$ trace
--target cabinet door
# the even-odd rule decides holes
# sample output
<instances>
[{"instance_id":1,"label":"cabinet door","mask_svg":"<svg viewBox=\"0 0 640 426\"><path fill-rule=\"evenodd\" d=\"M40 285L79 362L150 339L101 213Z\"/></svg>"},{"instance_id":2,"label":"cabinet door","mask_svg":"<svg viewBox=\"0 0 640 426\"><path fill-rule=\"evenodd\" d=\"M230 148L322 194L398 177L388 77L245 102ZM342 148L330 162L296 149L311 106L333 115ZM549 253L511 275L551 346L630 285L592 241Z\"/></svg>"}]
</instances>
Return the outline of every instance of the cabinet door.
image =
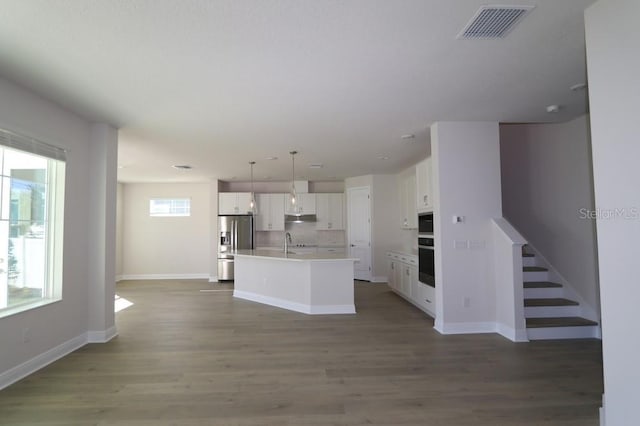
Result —
<instances>
[{"instance_id":1,"label":"cabinet door","mask_svg":"<svg viewBox=\"0 0 640 426\"><path fill-rule=\"evenodd\" d=\"M269 230L278 231L283 231L285 228L284 218L285 212L285 194L269 194L270 204L270 213Z\"/></svg>"},{"instance_id":2,"label":"cabinet door","mask_svg":"<svg viewBox=\"0 0 640 426\"><path fill-rule=\"evenodd\" d=\"M257 213L255 219L255 225L257 231L266 231L270 230L271 209L270 205L271 201L269 194L257 194L255 195L257 206Z\"/></svg>"},{"instance_id":3,"label":"cabinet door","mask_svg":"<svg viewBox=\"0 0 640 426\"><path fill-rule=\"evenodd\" d=\"M238 214L247 214L251 213L251 209L250 205L251 199L251 193L247 192L241 192L237 194L237 208Z\"/></svg>"},{"instance_id":4,"label":"cabinet door","mask_svg":"<svg viewBox=\"0 0 640 426\"><path fill-rule=\"evenodd\" d=\"M433 209L432 190L432 162L431 157L427 157L426 159L416 165L417 186L417 196L416 198L418 211L429 211Z\"/></svg>"},{"instance_id":5,"label":"cabinet door","mask_svg":"<svg viewBox=\"0 0 640 426\"><path fill-rule=\"evenodd\" d=\"M344 226L343 209L344 209L343 194L339 193L320 193L316 195L316 214L317 218L316 225L316 229L321 230L343 230Z\"/></svg>"},{"instance_id":6,"label":"cabinet door","mask_svg":"<svg viewBox=\"0 0 640 426\"><path fill-rule=\"evenodd\" d=\"M417 223L416 192L416 179L415 172L409 175L404 177L400 180L400 186L399 190L400 194L401 214L401 228L406 229L417 229Z\"/></svg>"},{"instance_id":7,"label":"cabinet door","mask_svg":"<svg viewBox=\"0 0 640 426\"><path fill-rule=\"evenodd\" d=\"M237 193L219 193L219 214L226 215L230 214L231 215L239 213L237 207Z\"/></svg>"},{"instance_id":8,"label":"cabinet door","mask_svg":"<svg viewBox=\"0 0 640 426\"><path fill-rule=\"evenodd\" d=\"M397 289L397 269L398 265L396 261L392 259L389 259L388 276L388 283L389 287L393 289Z\"/></svg>"},{"instance_id":9,"label":"cabinet door","mask_svg":"<svg viewBox=\"0 0 640 426\"><path fill-rule=\"evenodd\" d=\"M330 221L330 201L329 194L325 193L316 194L316 230L326 230L330 229L329 225Z\"/></svg>"},{"instance_id":10,"label":"cabinet door","mask_svg":"<svg viewBox=\"0 0 640 426\"><path fill-rule=\"evenodd\" d=\"M301 203L299 213L304 214L316 214L316 194L303 193L305 194L299 194L300 200L301 198Z\"/></svg>"},{"instance_id":11,"label":"cabinet door","mask_svg":"<svg viewBox=\"0 0 640 426\"><path fill-rule=\"evenodd\" d=\"M407 210L408 220L407 218L408 229L417 229L417 217L416 196L415 198L416 190L416 176L414 172L412 175L408 177L406 185L407 195Z\"/></svg>"},{"instance_id":12,"label":"cabinet door","mask_svg":"<svg viewBox=\"0 0 640 426\"><path fill-rule=\"evenodd\" d=\"M410 297L411 287L411 282L410 269L407 265L403 264L401 266L400 291L406 296Z\"/></svg>"},{"instance_id":13,"label":"cabinet door","mask_svg":"<svg viewBox=\"0 0 640 426\"><path fill-rule=\"evenodd\" d=\"M337 193L333 194L329 194L329 219L328 228L334 230L344 230L344 197L342 193Z\"/></svg>"}]
</instances>

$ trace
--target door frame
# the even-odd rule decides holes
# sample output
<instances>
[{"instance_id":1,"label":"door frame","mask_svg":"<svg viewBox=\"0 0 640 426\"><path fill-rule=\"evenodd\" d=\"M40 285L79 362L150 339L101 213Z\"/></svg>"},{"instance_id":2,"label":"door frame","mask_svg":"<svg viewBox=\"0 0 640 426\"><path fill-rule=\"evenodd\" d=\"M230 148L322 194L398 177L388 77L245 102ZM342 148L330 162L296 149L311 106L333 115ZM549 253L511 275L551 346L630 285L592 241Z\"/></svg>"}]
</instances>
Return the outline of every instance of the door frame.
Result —
<instances>
[{"instance_id":1,"label":"door frame","mask_svg":"<svg viewBox=\"0 0 640 426\"><path fill-rule=\"evenodd\" d=\"M355 277L355 262L354 265L354 275L355 279L367 281L371 282L373 274L373 248L372 239L371 218L372 214L371 195L371 186L360 186L358 187L351 187L346 189L347 201L347 241L349 253L350 255L352 246L351 237L351 223L352 197L352 193L353 191L366 189L368 194L368 214L369 212L368 224L369 248L368 253L369 257L368 261L369 265L369 270L365 272L364 276L359 277Z\"/></svg>"}]
</instances>

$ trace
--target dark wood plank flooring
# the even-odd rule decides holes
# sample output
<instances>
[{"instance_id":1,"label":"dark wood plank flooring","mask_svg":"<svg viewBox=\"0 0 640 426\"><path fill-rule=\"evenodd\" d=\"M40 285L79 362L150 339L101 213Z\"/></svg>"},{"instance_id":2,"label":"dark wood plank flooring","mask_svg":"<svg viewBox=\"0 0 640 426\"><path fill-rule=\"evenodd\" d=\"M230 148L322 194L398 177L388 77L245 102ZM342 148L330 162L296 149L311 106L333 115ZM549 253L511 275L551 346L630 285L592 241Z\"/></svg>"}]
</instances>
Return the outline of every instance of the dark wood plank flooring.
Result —
<instances>
[{"instance_id":1,"label":"dark wood plank flooring","mask_svg":"<svg viewBox=\"0 0 640 426\"><path fill-rule=\"evenodd\" d=\"M515 344L497 335L442 336L433 329L433 320L389 291L386 285L356 283L357 315L309 316L232 298L230 291L200 292L206 289L224 289L230 286L194 281L134 281L118 283L117 293L135 304L117 314L118 337L106 344L90 344L0 392L0 425L185 425L447 425L550 425L597 426L602 390L601 344L598 340L543 341Z\"/></svg>"}]
</instances>

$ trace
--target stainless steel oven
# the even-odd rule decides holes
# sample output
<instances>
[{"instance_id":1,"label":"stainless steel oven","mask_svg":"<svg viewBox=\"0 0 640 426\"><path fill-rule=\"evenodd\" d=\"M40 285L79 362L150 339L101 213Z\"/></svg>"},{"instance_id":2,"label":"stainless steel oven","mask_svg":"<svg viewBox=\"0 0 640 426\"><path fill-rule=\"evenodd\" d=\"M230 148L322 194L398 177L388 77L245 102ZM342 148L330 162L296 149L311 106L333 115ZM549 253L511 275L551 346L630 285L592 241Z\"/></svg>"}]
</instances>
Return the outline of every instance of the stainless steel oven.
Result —
<instances>
[{"instance_id":1,"label":"stainless steel oven","mask_svg":"<svg viewBox=\"0 0 640 426\"><path fill-rule=\"evenodd\" d=\"M432 237L419 237L418 240L419 264L419 281L425 284L435 288L434 248L434 238Z\"/></svg>"},{"instance_id":2,"label":"stainless steel oven","mask_svg":"<svg viewBox=\"0 0 640 426\"><path fill-rule=\"evenodd\" d=\"M418 234L433 234L434 223L433 220L433 213L422 213L418 215Z\"/></svg>"}]
</instances>

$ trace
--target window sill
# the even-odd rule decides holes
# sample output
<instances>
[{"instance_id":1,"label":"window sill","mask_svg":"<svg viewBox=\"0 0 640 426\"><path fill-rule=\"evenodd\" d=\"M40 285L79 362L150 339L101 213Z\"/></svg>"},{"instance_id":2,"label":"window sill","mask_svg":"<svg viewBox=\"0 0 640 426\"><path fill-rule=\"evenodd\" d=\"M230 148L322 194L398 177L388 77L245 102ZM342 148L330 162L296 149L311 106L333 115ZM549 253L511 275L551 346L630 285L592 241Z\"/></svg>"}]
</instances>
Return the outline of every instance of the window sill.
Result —
<instances>
[{"instance_id":1,"label":"window sill","mask_svg":"<svg viewBox=\"0 0 640 426\"><path fill-rule=\"evenodd\" d=\"M60 298L50 299L44 299L37 301L11 307L0 310L0 319L15 315L24 312L35 309L58 302L63 299Z\"/></svg>"}]
</instances>

